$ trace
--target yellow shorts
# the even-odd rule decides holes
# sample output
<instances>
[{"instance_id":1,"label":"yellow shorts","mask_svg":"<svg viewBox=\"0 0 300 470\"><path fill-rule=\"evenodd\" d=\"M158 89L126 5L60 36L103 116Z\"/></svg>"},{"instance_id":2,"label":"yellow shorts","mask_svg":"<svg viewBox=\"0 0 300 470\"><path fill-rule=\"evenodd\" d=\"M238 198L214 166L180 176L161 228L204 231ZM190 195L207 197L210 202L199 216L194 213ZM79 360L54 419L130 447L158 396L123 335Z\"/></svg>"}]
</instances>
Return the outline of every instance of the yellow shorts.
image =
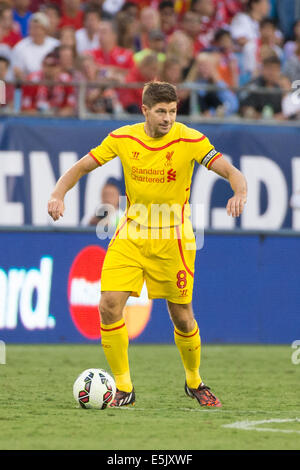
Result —
<instances>
[{"instance_id":1,"label":"yellow shorts","mask_svg":"<svg viewBox=\"0 0 300 470\"><path fill-rule=\"evenodd\" d=\"M196 248L195 240L191 224L188 219L183 225L176 227L161 228L151 229L147 227L143 227L124 217L121 221L109 245L102 269L101 280L101 291L130 291L132 296L139 297L145 280L149 299L164 298L174 303L186 304L192 301L194 273L194 267Z\"/></svg>"}]
</instances>

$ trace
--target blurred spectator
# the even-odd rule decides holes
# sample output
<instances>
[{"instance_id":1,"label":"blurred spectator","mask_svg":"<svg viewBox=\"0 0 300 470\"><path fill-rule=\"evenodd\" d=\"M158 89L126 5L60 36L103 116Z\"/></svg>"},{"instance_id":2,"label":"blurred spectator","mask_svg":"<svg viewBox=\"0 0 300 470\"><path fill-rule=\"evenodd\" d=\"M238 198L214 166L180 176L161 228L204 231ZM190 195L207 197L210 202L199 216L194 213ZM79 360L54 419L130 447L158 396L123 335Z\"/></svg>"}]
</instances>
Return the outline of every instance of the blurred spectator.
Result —
<instances>
[{"instance_id":1,"label":"blurred spectator","mask_svg":"<svg viewBox=\"0 0 300 470\"><path fill-rule=\"evenodd\" d=\"M23 38L29 35L29 21L32 15L31 11L29 11L30 0L14 0L13 20L20 24L20 26L21 34Z\"/></svg>"},{"instance_id":2,"label":"blurred spectator","mask_svg":"<svg viewBox=\"0 0 300 470\"><path fill-rule=\"evenodd\" d=\"M181 64L177 57L168 57L163 64L161 75L161 80L172 84L178 87L183 81L183 69ZM177 87L178 105L178 114L182 114L186 115L189 114L189 91Z\"/></svg>"},{"instance_id":3,"label":"blurred spectator","mask_svg":"<svg viewBox=\"0 0 300 470\"><path fill-rule=\"evenodd\" d=\"M295 53L295 52L298 46L300 46L300 19L295 22L293 30L294 34L294 36L293 40L287 41L285 45L284 46L284 59L285 61L289 59L296 54Z\"/></svg>"},{"instance_id":4,"label":"blurred spectator","mask_svg":"<svg viewBox=\"0 0 300 470\"><path fill-rule=\"evenodd\" d=\"M121 186L120 181L113 177L112 177L107 180L102 189L100 199L100 203L96 209L93 215L89 214L85 215L81 221L81 225L96 225L99 223L104 227L106 226L109 230L114 231L116 228L124 212L120 209L119 200L121 192L120 187Z\"/></svg>"},{"instance_id":5,"label":"blurred spectator","mask_svg":"<svg viewBox=\"0 0 300 470\"><path fill-rule=\"evenodd\" d=\"M58 39L59 35L59 27L61 20L61 11L59 5L55 3L47 3L42 7L41 11L47 15L49 20L48 36L49 35L50 36Z\"/></svg>"},{"instance_id":6,"label":"blurred spectator","mask_svg":"<svg viewBox=\"0 0 300 470\"><path fill-rule=\"evenodd\" d=\"M42 84L24 85L22 91L22 112L29 114L43 113L47 115L68 116L72 116L74 112L76 101L73 87L69 85L70 79L69 75L61 72L58 58L56 54L52 52L46 55L42 63L42 70L30 74L27 78L31 82L50 81L48 82L56 81L63 82L63 84Z\"/></svg>"},{"instance_id":7,"label":"blurred spectator","mask_svg":"<svg viewBox=\"0 0 300 470\"><path fill-rule=\"evenodd\" d=\"M175 55L174 57L169 57L164 61L161 74L161 80L166 82L171 83L176 86L177 85L183 82L183 73L181 64L179 60L178 60Z\"/></svg>"},{"instance_id":8,"label":"blurred spectator","mask_svg":"<svg viewBox=\"0 0 300 470\"><path fill-rule=\"evenodd\" d=\"M13 20L13 11L11 7L8 3L0 3L0 44L7 44L11 48L15 46L22 38L20 31L20 27L18 23Z\"/></svg>"},{"instance_id":9,"label":"blurred spectator","mask_svg":"<svg viewBox=\"0 0 300 470\"><path fill-rule=\"evenodd\" d=\"M76 31L76 36L77 52L80 54L87 50L97 49L100 47L99 36L99 31L101 16L99 9L94 7L90 7L85 10L83 24L84 22L84 27Z\"/></svg>"},{"instance_id":10,"label":"blurred spectator","mask_svg":"<svg viewBox=\"0 0 300 470\"><path fill-rule=\"evenodd\" d=\"M198 92L198 103L201 114L208 117L215 116L220 117L229 116L237 112L239 107L237 96L229 89L227 85L220 77L217 67L218 56L216 54L203 52L198 55L194 64L186 79L187 82L194 82L200 85L210 86L214 86L217 88L212 90L200 89Z\"/></svg>"},{"instance_id":11,"label":"blurred spectator","mask_svg":"<svg viewBox=\"0 0 300 470\"><path fill-rule=\"evenodd\" d=\"M103 4L105 0L89 0L89 1L84 3L83 6L84 10L87 8L97 9L99 12L101 16L103 12Z\"/></svg>"},{"instance_id":12,"label":"blurred spectator","mask_svg":"<svg viewBox=\"0 0 300 470\"><path fill-rule=\"evenodd\" d=\"M230 24L233 17L238 13L244 10L247 0L214 0L214 2L216 6L216 17L225 24Z\"/></svg>"},{"instance_id":13,"label":"blurred spectator","mask_svg":"<svg viewBox=\"0 0 300 470\"><path fill-rule=\"evenodd\" d=\"M139 50L149 48L149 35L150 31L155 30L160 30L160 16L157 10L151 7L146 7L141 9L139 18L140 24L140 32L136 39L136 49Z\"/></svg>"},{"instance_id":14,"label":"blurred spectator","mask_svg":"<svg viewBox=\"0 0 300 470\"><path fill-rule=\"evenodd\" d=\"M60 28L59 35L60 45L72 47L77 50L77 46L76 41L75 31L72 27L66 26L61 29Z\"/></svg>"},{"instance_id":15,"label":"blurred spectator","mask_svg":"<svg viewBox=\"0 0 300 470\"><path fill-rule=\"evenodd\" d=\"M233 87L239 87L239 70L238 61L234 51L234 45L231 36L230 31L223 29L219 29L215 34L213 44L215 48L219 55L219 58L217 66L220 77L228 86Z\"/></svg>"},{"instance_id":16,"label":"blurred spectator","mask_svg":"<svg viewBox=\"0 0 300 470\"><path fill-rule=\"evenodd\" d=\"M152 30L149 34L149 47L141 50L134 55L134 59L135 63L139 63L145 56L156 52L159 62L164 62L166 57L165 51L166 45L165 40L165 36L163 32L159 30Z\"/></svg>"},{"instance_id":17,"label":"blurred spectator","mask_svg":"<svg viewBox=\"0 0 300 470\"><path fill-rule=\"evenodd\" d=\"M69 75L71 80L72 78L73 80L76 69L76 61L77 55L76 51L74 47L63 45L62 45L57 48L53 51L57 54L59 62L61 72Z\"/></svg>"},{"instance_id":18,"label":"blurred spectator","mask_svg":"<svg viewBox=\"0 0 300 470\"><path fill-rule=\"evenodd\" d=\"M81 0L62 0L62 15L60 23L60 28L67 26L71 27L77 30L83 27L83 12L81 9Z\"/></svg>"},{"instance_id":19,"label":"blurred spectator","mask_svg":"<svg viewBox=\"0 0 300 470\"><path fill-rule=\"evenodd\" d=\"M13 106L14 92L14 85L5 83L5 103L1 103L1 100L0 102L0 110L7 110L12 108ZM10 79L9 78L9 67L10 63L8 58L0 55L0 82L5 82ZM1 99L3 98L3 91L1 88L0 93Z\"/></svg>"},{"instance_id":20,"label":"blurred spectator","mask_svg":"<svg viewBox=\"0 0 300 470\"><path fill-rule=\"evenodd\" d=\"M85 100L85 105L88 112L95 113L112 113L117 114L122 111L122 108L115 90L107 86L111 82L104 77L101 68L96 65L92 57L88 55L83 55L79 57L79 63L78 72L75 78L87 84L87 88Z\"/></svg>"},{"instance_id":21,"label":"blurred spectator","mask_svg":"<svg viewBox=\"0 0 300 470\"><path fill-rule=\"evenodd\" d=\"M182 31L192 39L193 45L193 52L195 56L198 53L204 48L204 44L202 43L200 34L201 30L201 18L199 14L193 11L187 11L184 15L182 19L181 26Z\"/></svg>"},{"instance_id":22,"label":"blurred spectator","mask_svg":"<svg viewBox=\"0 0 300 470\"><path fill-rule=\"evenodd\" d=\"M89 52L97 63L102 66L102 70L106 70L106 76L114 80L122 81L129 70L134 67L133 53L130 49L122 48L117 45L117 32L112 22L108 21L101 21L99 31L99 35L101 48L90 51Z\"/></svg>"},{"instance_id":23,"label":"blurred spectator","mask_svg":"<svg viewBox=\"0 0 300 470\"><path fill-rule=\"evenodd\" d=\"M186 77L191 67L194 62L193 43L190 37L182 31L175 31L170 37L168 42L167 47L166 53L167 57L172 57L176 56L180 62L183 72L183 78Z\"/></svg>"},{"instance_id":24,"label":"blurred spectator","mask_svg":"<svg viewBox=\"0 0 300 470\"><path fill-rule=\"evenodd\" d=\"M122 6L120 9L120 13L124 13L129 16L130 16L134 19L138 19L139 13L139 3L130 1L126 1Z\"/></svg>"},{"instance_id":25,"label":"blurred spectator","mask_svg":"<svg viewBox=\"0 0 300 470\"><path fill-rule=\"evenodd\" d=\"M283 58L282 44L283 38L281 32L277 28L275 21L271 19L266 18L260 22L260 38L258 41L260 42L261 46L266 45L273 49L277 56L281 59Z\"/></svg>"},{"instance_id":26,"label":"blurred spectator","mask_svg":"<svg viewBox=\"0 0 300 470\"><path fill-rule=\"evenodd\" d=\"M180 22L185 13L190 10L191 4L191 0L175 0L174 5L174 9L178 19L179 19Z\"/></svg>"},{"instance_id":27,"label":"blurred spectator","mask_svg":"<svg viewBox=\"0 0 300 470\"><path fill-rule=\"evenodd\" d=\"M177 22L177 16L174 9L174 5L172 1L164 0L160 2L158 9L159 9L160 19L160 26L162 31L168 36L172 34L178 27Z\"/></svg>"},{"instance_id":28,"label":"blurred spectator","mask_svg":"<svg viewBox=\"0 0 300 470\"><path fill-rule=\"evenodd\" d=\"M143 58L138 64L133 67L129 73L126 78L126 83L139 83L143 84L149 81L153 80L158 79L160 72L160 65L156 54L151 54ZM143 85L141 88L137 88L119 89L119 95L120 101L123 107L127 112L136 114L141 113L142 97Z\"/></svg>"},{"instance_id":29,"label":"blurred spectator","mask_svg":"<svg viewBox=\"0 0 300 470\"><path fill-rule=\"evenodd\" d=\"M248 41L254 41L258 39L260 35L259 28L259 24L264 18L268 16L270 8L269 0L249 0L247 6L247 12L243 12L239 13L233 18L230 29L231 29L232 38L237 42L239 46L244 47Z\"/></svg>"},{"instance_id":30,"label":"blurred spectator","mask_svg":"<svg viewBox=\"0 0 300 470\"><path fill-rule=\"evenodd\" d=\"M276 57L269 57L263 61L262 70L261 75L251 82L249 84L246 90L243 91L240 95L241 105L240 110L243 117L252 119L271 118L282 119L282 105L281 107L282 95L280 92L280 87L281 65L280 60ZM266 92L257 89L262 87Z\"/></svg>"},{"instance_id":31,"label":"blurred spectator","mask_svg":"<svg viewBox=\"0 0 300 470\"><path fill-rule=\"evenodd\" d=\"M197 51L201 51L203 48L207 48L211 43L214 37L215 31L225 26L225 19L223 16L219 16L216 3L214 0L192 0L192 11L199 15L200 21L200 28L197 49Z\"/></svg>"},{"instance_id":32,"label":"blurred spectator","mask_svg":"<svg viewBox=\"0 0 300 470\"><path fill-rule=\"evenodd\" d=\"M47 35L47 31L49 26L49 22L48 17L43 13L39 12L34 14L33 14L30 20L29 33L29 37L23 39L13 48L12 59L12 64L16 78L22 78L30 73L40 71L44 57L59 44L58 40Z\"/></svg>"},{"instance_id":33,"label":"blurred spectator","mask_svg":"<svg viewBox=\"0 0 300 470\"><path fill-rule=\"evenodd\" d=\"M283 68L283 72L289 79L292 83L293 82L297 80L300 80L300 46L299 44L296 50L295 49L295 54L287 60Z\"/></svg>"},{"instance_id":34,"label":"blurred spectator","mask_svg":"<svg viewBox=\"0 0 300 470\"><path fill-rule=\"evenodd\" d=\"M292 89L291 83L288 77L282 75L280 78L280 86L283 91L282 106L282 112L285 119L295 120L300 118L300 97L298 89Z\"/></svg>"},{"instance_id":35,"label":"blurred spectator","mask_svg":"<svg viewBox=\"0 0 300 470\"><path fill-rule=\"evenodd\" d=\"M118 45L124 48L131 49L134 51L136 50L136 38L139 32L139 23L138 19L124 11L121 11L116 17L116 25L118 33Z\"/></svg>"},{"instance_id":36,"label":"blurred spectator","mask_svg":"<svg viewBox=\"0 0 300 470\"><path fill-rule=\"evenodd\" d=\"M245 72L251 77L257 76L260 73L262 61L269 56L277 56L281 61L283 58L283 52L281 48L277 45L277 38L276 33L277 29L275 24L273 20L269 19L264 19L260 24L260 37L255 40L250 41L244 46L243 53L244 65L243 67Z\"/></svg>"},{"instance_id":37,"label":"blurred spectator","mask_svg":"<svg viewBox=\"0 0 300 470\"><path fill-rule=\"evenodd\" d=\"M8 80L9 63L9 59L5 56L0 55L0 80L4 81Z\"/></svg>"}]
</instances>

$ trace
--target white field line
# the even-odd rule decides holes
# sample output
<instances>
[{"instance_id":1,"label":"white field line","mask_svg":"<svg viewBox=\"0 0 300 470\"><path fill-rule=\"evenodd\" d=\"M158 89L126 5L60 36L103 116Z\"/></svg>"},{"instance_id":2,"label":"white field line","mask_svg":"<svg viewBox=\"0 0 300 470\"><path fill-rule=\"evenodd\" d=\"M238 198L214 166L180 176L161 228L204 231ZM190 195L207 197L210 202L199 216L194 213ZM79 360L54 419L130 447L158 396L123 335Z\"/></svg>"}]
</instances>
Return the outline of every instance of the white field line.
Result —
<instances>
[{"instance_id":1,"label":"white field line","mask_svg":"<svg viewBox=\"0 0 300 470\"><path fill-rule=\"evenodd\" d=\"M176 408L176 412L180 411L185 412L189 412L204 413L202 412L223 414L227 413L234 414L251 414L249 413L256 414L272 414L272 415L276 414L283 415L299 413L300 412L299 408L298 410L275 411L273 410L269 411L261 410L241 410L231 409L231 410L219 408L213 409L203 409L199 407L194 409L190 408L186 408L180 407L182 408ZM125 406L118 408L106 408L109 410L116 409L120 409L134 411L150 412L157 411L171 411L171 409L167 407L161 408L163 407L157 408L143 408L136 406Z\"/></svg>"},{"instance_id":2,"label":"white field line","mask_svg":"<svg viewBox=\"0 0 300 470\"><path fill-rule=\"evenodd\" d=\"M240 421L230 424L222 425L222 427L227 428L231 428L245 430L251 430L267 432L295 433L300 434L300 431L298 430L283 429L273 428L260 427L261 424L278 423L287 423L296 422L300 423L300 419L298 418L282 419L274 418L272 419L263 420L255 421Z\"/></svg>"}]
</instances>

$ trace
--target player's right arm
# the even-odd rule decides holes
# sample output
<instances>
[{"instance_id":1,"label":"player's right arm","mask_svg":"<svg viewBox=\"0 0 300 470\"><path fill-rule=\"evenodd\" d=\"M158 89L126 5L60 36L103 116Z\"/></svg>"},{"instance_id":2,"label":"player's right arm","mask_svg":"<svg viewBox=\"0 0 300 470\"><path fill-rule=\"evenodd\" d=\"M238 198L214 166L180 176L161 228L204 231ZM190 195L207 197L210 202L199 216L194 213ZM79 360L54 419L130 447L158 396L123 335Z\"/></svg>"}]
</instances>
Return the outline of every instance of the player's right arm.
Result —
<instances>
[{"instance_id":1,"label":"player's right arm","mask_svg":"<svg viewBox=\"0 0 300 470\"><path fill-rule=\"evenodd\" d=\"M83 176L90 172L99 167L99 165L95 159L91 155L87 154L78 161L68 170L59 178L51 195L48 204L48 212L54 221L58 220L63 215L64 211L64 198L66 194L79 180Z\"/></svg>"}]
</instances>

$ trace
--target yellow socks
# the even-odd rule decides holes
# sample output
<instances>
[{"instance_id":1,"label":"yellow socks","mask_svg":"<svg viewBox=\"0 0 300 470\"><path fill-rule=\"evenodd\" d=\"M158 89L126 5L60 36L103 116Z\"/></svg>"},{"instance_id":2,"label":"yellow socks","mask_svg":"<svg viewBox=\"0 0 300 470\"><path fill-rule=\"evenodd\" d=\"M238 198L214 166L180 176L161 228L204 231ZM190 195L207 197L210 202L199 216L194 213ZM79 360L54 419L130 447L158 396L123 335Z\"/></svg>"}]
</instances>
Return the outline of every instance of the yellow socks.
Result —
<instances>
[{"instance_id":1,"label":"yellow socks","mask_svg":"<svg viewBox=\"0 0 300 470\"><path fill-rule=\"evenodd\" d=\"M128 347L129 343L128 334L124 319L121 320L112 324L106 325L101 324L101 329L102 345L105 355L115 379L117 388L120 390L127 392L131 392L133 387L130 376L128 356Z\"/></svg>"},{"instance_id":2,"label":"yellow socks","mask_svg":"<svg viewBox=\"0 0 300 470\"><path fill-rule=\"evenodd\" d=\"M199 330L197 323L195 321L195 327L191 332L187 333L182 332L176 328L174 330L174 335L175 343L178 347L185 371L186 376L186 380L188 387L193 388L198 388L198 387L202 381L199 372L200 363L201 345Z\"/></svg>"},{"instance_id":3,"label":"yellow socks","mask_svg":"<svg viewBox=\"0 0 300 470\"><path fill-rule=\"evenodd\" d=\"M128 334L124 319L109 325L101 325L102 346L107 360L115 379L117 388L126 392L131 392L133 387L130 376L128 356L128 344L129 346ZM185 371L187 385L191 388L197 388L202 381L199 372L200 363L201 343L199 331L196 321L195 326L191 332L187 333L182 332L176 328L174 330L175 343L178 347Z\"/></svg>"}]
</instances>

